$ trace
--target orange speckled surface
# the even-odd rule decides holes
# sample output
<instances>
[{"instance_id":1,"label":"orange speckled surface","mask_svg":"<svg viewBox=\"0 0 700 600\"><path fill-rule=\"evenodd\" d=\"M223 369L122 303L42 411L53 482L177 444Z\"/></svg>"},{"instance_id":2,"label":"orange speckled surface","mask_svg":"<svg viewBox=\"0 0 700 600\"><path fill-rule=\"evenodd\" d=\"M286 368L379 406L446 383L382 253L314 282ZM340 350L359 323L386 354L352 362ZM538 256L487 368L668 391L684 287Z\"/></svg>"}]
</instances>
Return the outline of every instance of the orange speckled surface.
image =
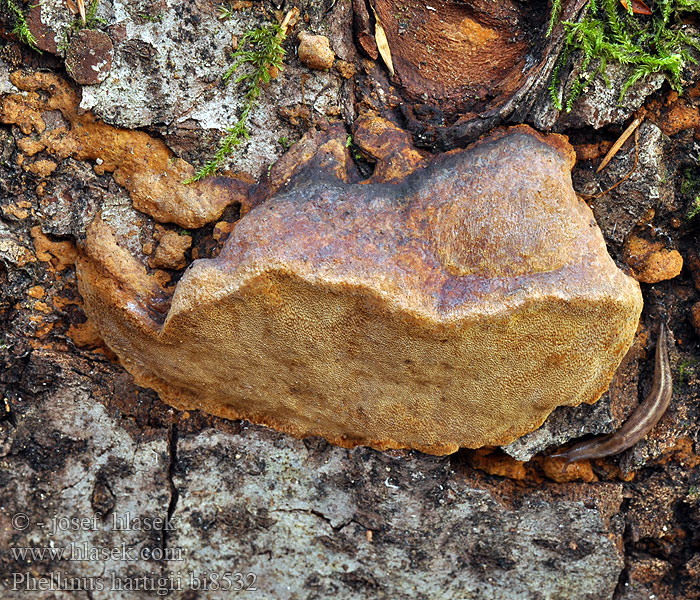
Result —
<instances>
[{"instance_id":1,"label":"orange speckled surface","mask_svg":"<svg viewBox=\"0 0 700 600\"><path fill-rule=\"evenodd\" d=\"M320 435L341 446L364 444L379 448L413 448L437 454L488 444L504 444L540 425L554 407L595 401L604 391L634 337L642 304L638 284L615 267L588 207L575 196L569 179L575 153L562 136L541 136L525 126L499 132L465 150L439 156L424 168L417 158L407 161L403 180L391 169L391 183L351 182L344 139L319 134L283 181L269 187L275 192L240 220L217 258L195 261L181 279L169 304L133 257L119 250L107 224L98 219L88 233L86 252L79 261L78 276L87 311L111 347L140 384L155 388L164 400L182 409L200 408L215 415L248 419L299 436ZM394 128L375 120L372 127ZM116 270L114 255L124 262Z\"/></svg>"}]
</instances>

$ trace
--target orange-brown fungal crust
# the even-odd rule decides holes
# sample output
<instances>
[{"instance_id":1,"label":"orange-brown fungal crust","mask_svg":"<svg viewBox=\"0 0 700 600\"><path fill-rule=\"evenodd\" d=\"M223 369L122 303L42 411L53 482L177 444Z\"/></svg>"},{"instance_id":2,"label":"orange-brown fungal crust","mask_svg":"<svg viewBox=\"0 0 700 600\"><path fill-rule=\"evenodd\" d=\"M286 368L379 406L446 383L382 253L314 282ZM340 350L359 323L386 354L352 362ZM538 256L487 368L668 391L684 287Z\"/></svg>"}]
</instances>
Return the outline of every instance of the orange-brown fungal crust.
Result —
<instances>
[{"instance_id":1,"label":"orange-brown fungal crust","mask_svg":"<svg viewBox=\"0 0 700 600\"><path fill-rule=\"evenodd\" d=\"M95 171L99 173L112 172L115 181L128 190L135 208L151 216L159 222L175 223L186 228L197 228L216 220L229 204L243 201L249 184L233 178L215 177L189 185L182 182L194 174L194 168L187 162L174 156L165 143L143 132L118 128L108 125L89 113L79 111L79 94L63 79L53 73L16 71L10 75L10 80L22 93L5 95L0 100L0 123L17 125L26 136L36 132L36 138L23 138L18 145L29 157L45 149L59 160L70 157L83 161L95 161ZM48 130L43 117L48 111L60 111L67 125ZM47 165L38 165L45 170Z\"/></svg>"},{"instance_id":2,"label":"orange-brown fungal crust","mask_svg":"<svg viewBox=\"0 0 700 600\"><path fill-rule=\"evenodd\" d=\"M99 220L92 227L77 267L87 313L137 382L156 389L164 400L181 409L198 409L229 418L245 418L297 436L319 435L341 446L367 445L377 448L412 448L439 455L462 448L505 444L539 426L554 407L598 400L632 341L643 304L638 283L615 267L589 208L575 196L569 177L575 154L563 136L543 136L522 125L480 141L469 148L436 157L424 167L412 163L405 178L387 183L355 183L341 172L353 164L340 151L345 137L309 145L291 161L299 167L280 184L267 186L272 195L245 215L236 225L218 258L194 261L178 283L169 305L153 277L121 251L107 224ZM376 130L369 140L383 139Z\"/></svg>"}]
</instances>

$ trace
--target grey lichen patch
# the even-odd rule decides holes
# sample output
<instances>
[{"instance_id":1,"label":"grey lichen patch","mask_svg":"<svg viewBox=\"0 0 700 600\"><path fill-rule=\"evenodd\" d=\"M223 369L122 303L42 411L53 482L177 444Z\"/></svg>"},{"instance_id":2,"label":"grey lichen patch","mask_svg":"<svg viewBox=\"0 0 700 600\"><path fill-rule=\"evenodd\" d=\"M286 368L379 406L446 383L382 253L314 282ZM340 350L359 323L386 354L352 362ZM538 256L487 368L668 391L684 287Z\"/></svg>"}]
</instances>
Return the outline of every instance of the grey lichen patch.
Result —
<instances>
[{"instance_id":1,"label":"grey lichen patch","mask_svg":"<svg viewBox=\"0 0 700 600\"><path fill-rule=\"evenodd\" d=\"M44 48L50 52L56 52L58 48L65 44L66 40L66 35L75 17L68 8L68 4L63 0L43 0L40 4L40 15L41 25L37 24L43 31L46 38L43 44Z\"/></svg>"},{"instance_id":2,"label":"grey lichen patch","mask_svg":"<svg viewBox=\"0 0 700 600\"><path fill-rule=\"evenodd\" d=\"M209 14L176 2L167 2L158 22L144 20L132 15L127 2L115 1L108 19L110 27L120 30L122 39L116 41L114 63L111 74L103 84L87 90L83 97L81 107L89 110L94 109L107 120L118 125L131 128L148 125L154 122L170 122L195 105L203 91L215 81L216 75L226 67L226 48L230 47L232 31L227 29L227 25L218 21L214 12ZM183 27L182 20L190 18L192 10L196 10L200 18L199 23L190 21Z\"/></svg>"},{"instance_id":3,"label":"grey lichen patch","mask_svg":"<svg viewBox=\"0 0 700 600\"><path fill-rule=\"evenodd\" d=\"M664 75L660 73L654 73L631 86L620 101L620 94L630 73L630 68L619 64L610 64L607 69L606 74L610 81L610 86L601 77L597 77L583 95L574 105L571 112L563 120L563 125L580 127L585 124L598 129L608 124L622 122L629 118L634 112L640 108L648 96L659 89L665 80Z\"/></svg>"},{"instance_id":4,"label":"grey lichen patch","mask_svg":"<svg viewBox=\"0 0 700 600\"><path fill-rule=\"evenodd\" d=\"M312 72L308 70L302 73L289 67L269 84L258 105L253 109L249 118L250 137L227 162L228 167L258 176L264 173L264 168L275 160L283 149L278 142L281 133L294 139L298 137L296 130L279 118L279 112L285 108L305 105L309 107L312 115L318 116L329 114L339 105L339 78L336 74L314 71L311 76L305 76ZM232 124L232 116L238 113L243 104L241 90L230 84L225 90L217 89L209 100L193 107L187 114L187 119L195 119L203 129L224 130Z\"/></svg>"},{"instance_id":5,"label":"grey lichen patch","mask_svg":"<svg viewBox=\"0 0 700 600\"><path fill-rule=\"evenodd\" d=\"M675 199L674 178L668 167L668 155L670 151L670 139L652 122L644 122L639 129L639 142L636 150L633 137L628 141L603 172L597 175L590 170L581 169L574 172L575 188L581 193L594 195L606 190L626 176L635 167L635 154L637 158L637 164L632 174L609 194L612 202L603 198L593 200L591 205L597 220L608 241L621 244L632 229L649 209L672 211L678 208Z\"/></svg>"},{"instance_id":6,"label":"grey lichen patch","mask_svg":"<svg viewBox=\"0 0 700 600\"><path fill-rule=\"evenodd\" d=\"M295 440L279 435L261 436L255 427L234 436L208 429L197 436L183 436L178 443L174 482L181 494L173 517L178 526L170 542L187 550L186 560L176 566L187 571L205 563L211 571L226 571L234 558L236 571L255 574L257 590L249 593L252 598L311 598L310 590L321 596L357 600L369 597L402 598L412 597L497 599L546 597L611 598L622 566L622 557L615 544L614 523L607 521L604 514L617 510L608 501L583 503L579 500L551 500L540 494L528 496L514 509L486 491L465 483L450 467L449 461L411 453L399 457L364 449L348 450Z\"/></svg>"},{"instance_id":7,"label":"grey lichen patch","mask_svg":"<svg viewBox=\"0 0 700 600\"><path fill-rule=\"evenodd\" d=\"M582 405L578 407L559 407L552 413L540 428L517 439L503 448L507 454L520 461L529 461L537 454L545 451L550 448L561 446L570 440L584 435L609 433L613 430L609 396L607 394L593 405Z\"/></svg>"},{"instance_id":8,"label":"grey lichen patch","mask_svg":"<svg viewBox=\"0 0 700 600\"><path fill-rule=\"evenodd\" d=\"M207 7L170 0L164 1L156 19L144 19L124 0L117 0L100 9L114 43L114 58L109 76L100 84L83 89L81 108L93 111L109 123L130 128L157 125L166 137L182 135L192 138L192 120L196 123L198 131L215 131L215 139L235 121L244 104L245 89L233 84L226 86L220 80L230 65L230 56L242 34L266 21L264 15L256 10L234 11L231 19L221 20L215 6ZM281 154L282 149L277 141L281 135L294 139L299 138L295 128L278 117L279 107L301 105L308 106L314 119L349 117L347 104L342 101L343 78L336 73L312 72L294 59L288 61L279 76L270 83L249 120L250 138L224 167L247 172L256 177ZM187 159L195 163L198 156L205 162L204 151L212 148L211 139L197 147L196 140ZM349 31L351 15L349 11L338 11L347 21ZM55 17L56 28L67 26Z\"/></svg>"},{"instance_id":9,"label":"grey lichen patch","mask_svg":"<svg viewBox=\"0 0 700 600\"><path fill-rule=\"evenodd\" d=\"M87 391L89 382L72 382L46 386L47 393L39 400L21 399L13 405L15 424L8 440L11 451L0 458L0 544L5 551L0 562L0 595L4 598L19 598L28 594L38 598L47 597L21 587L12 589L15 574L29 576L27 564L38 578L59 571L63 580L77 576L87 583L101 581L107 590L111 578L145 577L152 572L154 562L138 559L161 548L161 532L155 528L147 531L131 526L119 530L114 524L164 518L169 501L168 474L168 444L166 432L162 430L147 439L133 439L112 414ZM53 353L34 353L30 364L36 369L61 364L64 358ZM10 548L41 548L54 547L54 553L25 558ZM117 591L103 592L93 589L95 599L127 597Z\"/></svg>"},{"instance_id":10,"label":"grey lichen patch","mask_svg":"<svg viewBox=\"0 0 700 600\"><path fill-rule=\"evenodd\" d=\"M580 98L574 104L570 113L560 111L554 106L548 94L541 95L531 113L533 123L538 129L562 131L570 127L578 127L589 125L597 129L613 123L621 123L627 119L642 106L646 98L661 87L665 80L663 73L654 73L632 85L620 100L621 91L635 68L611 62L607 67L605 72L608 82L600 75L596 76ZM571 78L561 91L562 98L566 98L573 83L574 75L577 71L574 64Z\"/></svg>"},{"instance_id":11,"label":"grey lichen patch","mask_svg":"<svg viewBox=\"0 0 700 600\"><path fill-rule=\"evenodd\" d=\"M11 83L9 75L10 73L10 68L4 61L0 60L0 94L4 94L17 93L19 90Z\"/></svg>"}]
</instances>

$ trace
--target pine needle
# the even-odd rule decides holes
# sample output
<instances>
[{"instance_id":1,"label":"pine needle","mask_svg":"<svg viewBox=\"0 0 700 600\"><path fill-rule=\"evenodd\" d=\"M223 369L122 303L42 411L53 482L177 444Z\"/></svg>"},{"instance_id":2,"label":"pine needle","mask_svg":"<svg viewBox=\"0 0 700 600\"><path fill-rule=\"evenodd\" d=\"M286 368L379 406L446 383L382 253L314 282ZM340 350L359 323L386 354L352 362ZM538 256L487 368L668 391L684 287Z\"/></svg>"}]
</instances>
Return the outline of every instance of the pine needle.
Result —
<instances>
[{"instance_id":1,"label":"pine needle","mask_svg":"<svg viewBox=\"0 0 700 600\"><path fill-rule=\"evenodd\" d=\"M639 147L639 129L634 129L635 139L635 151L634 162L632 167L627 174L626 174L614 184L605 190L594 195L584 194L577 194L586 200L592 200L597 199L607 194L616 188L629 178L635 171L638 165Z\"/></svg>"},{"instance_id":2,"label":"pine needle","mask_svg":"<svg viewBox=\"0 0 700 600\"><path fill-rule=\"evenodd\" d=\"M629 137L637 128L641 124L644 119L644 114L634 119L632 122L619 137L610 149L595 172L598 173L607 166L610 161L617 153Z\"/></svg>"}]
</instances>

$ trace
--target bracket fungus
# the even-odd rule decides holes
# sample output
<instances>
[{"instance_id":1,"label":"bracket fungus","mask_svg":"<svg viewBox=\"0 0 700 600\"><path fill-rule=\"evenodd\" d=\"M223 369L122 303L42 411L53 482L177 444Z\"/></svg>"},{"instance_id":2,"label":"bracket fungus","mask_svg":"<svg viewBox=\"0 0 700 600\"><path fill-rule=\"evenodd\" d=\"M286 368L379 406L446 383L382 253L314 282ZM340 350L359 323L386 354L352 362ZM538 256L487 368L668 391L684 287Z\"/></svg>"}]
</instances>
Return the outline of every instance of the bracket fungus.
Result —
<instances>
[{"instance_id":1,"label":"bracket fungus","mask_svg":"<svg viewBox=\"0 0 700 600\"><path fill-rule=\"evenodd\" d=\"M575 153L562 135L542 135L526 126L507 128L466 148L436 156L429 161L408 146L408 136L382 119L364 118L354 135L379 162L373 178L361 182L345 147L345 131L317 132L298 143L272 170L273 178L249 192L262 201L240 218L218 257L193 261L170 296L130 252L120 247L110 225L98 217L90 228L77 268L86 311L137 383L153 388L171 405L264 424L296 436L318 435L346 447L362 444L378 448L412 448L437 455L463 448L506 443L538 427L555 407L597 401L633 340L643 304L638 283L615 267L589 207L575 196L570 175ZM386 168L389 159L400 168Z\"/></svg>"}]
</instances>

